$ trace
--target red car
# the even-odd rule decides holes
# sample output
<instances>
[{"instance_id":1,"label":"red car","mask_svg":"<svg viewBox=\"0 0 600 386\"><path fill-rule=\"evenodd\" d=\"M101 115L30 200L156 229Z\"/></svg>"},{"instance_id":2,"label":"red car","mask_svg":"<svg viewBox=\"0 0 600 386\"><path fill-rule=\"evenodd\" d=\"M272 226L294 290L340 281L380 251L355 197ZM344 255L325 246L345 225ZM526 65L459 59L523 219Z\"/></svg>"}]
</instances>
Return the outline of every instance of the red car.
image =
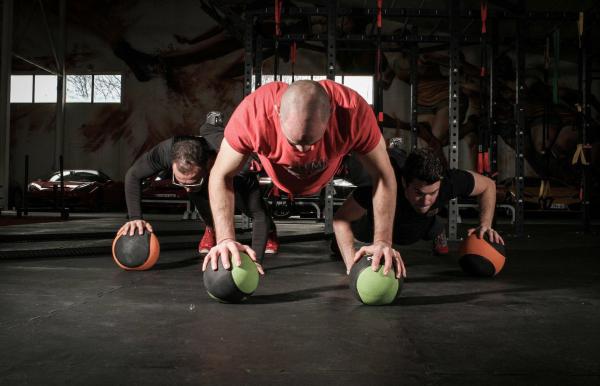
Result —
<instances>
[{"instance_id":1,"label":"red car","mask_svg":"<svg viewBox=\"0 0 600 386\"><path fill-rule=\"evenodd\" d=\"M124 208L124 188L122 183L113 181L110 177L98 170L70 169L63 171L64 187L64 206L72 210L119 210ZM27 202L30 207L43 207L56 208L61 206L61 193L60 172L53 172L48 178L36 179L28 184L27 191Z\"/></svg>"}]
</instances>

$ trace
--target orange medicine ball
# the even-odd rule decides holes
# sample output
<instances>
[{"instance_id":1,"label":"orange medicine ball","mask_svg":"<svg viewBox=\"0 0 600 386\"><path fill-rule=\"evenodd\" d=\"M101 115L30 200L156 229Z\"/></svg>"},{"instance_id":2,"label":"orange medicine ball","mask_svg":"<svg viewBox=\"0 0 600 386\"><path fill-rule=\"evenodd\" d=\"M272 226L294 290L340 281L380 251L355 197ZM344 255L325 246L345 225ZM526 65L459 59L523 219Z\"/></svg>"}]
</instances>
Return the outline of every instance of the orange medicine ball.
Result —
<instances>
[{"instance_id":1,"label":"orange medicine ball","mask_svg":"<svg viewBox=\"0 0 600 386\"><path fill-rule=\"evenodd\" d=\"M116 235L112 245L112 252L115 263L121 268L125 270L147 270L153 267L157 261L160 253L160 246L157 237L152 233L145 231L141 236L136 232L132 237L127 234Z\"/></svg>"},{"instance_id":2,"label":"orange medicine ball","mask_svg":"<svg viewBox=\"0 0 600 386\"><path fill-rule=\"evenodd\" d=\"M497 275L502 269L505 263L506 258L504 245L478 238L474 232L462 242L459 249L460 258L459 263L462 269L468 274L476 276L486 276L491 277Z\"/></svg>"}]
</instances>

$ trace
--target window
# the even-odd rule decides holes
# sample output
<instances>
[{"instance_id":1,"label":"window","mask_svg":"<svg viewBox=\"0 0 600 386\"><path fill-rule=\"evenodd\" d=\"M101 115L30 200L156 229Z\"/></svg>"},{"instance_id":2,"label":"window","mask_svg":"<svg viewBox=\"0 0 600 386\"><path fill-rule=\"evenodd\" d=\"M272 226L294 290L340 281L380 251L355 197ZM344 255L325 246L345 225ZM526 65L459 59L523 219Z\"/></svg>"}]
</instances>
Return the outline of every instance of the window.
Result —
<instances>
[{"instance_id":1,"label":"window","mask_svg":"<svg viewBox=\"0 0 600 386\"><path fill-rule=\"evenodd\" d=\"M93 75L67 75L66 83L65 98L67 103L121 103L121 75L113 74L95 74ZM10 103L57 103L57 87L58 77L55 75L11 75L11 86Z\"/></svg>"},{"instance_id":2,"label":"window","mask_svg":"<svg viewBox=\"0 0 600 386\"><path fill-rule=\"evenodd\" d=\"M92 75L67 75L66 84L66 103L92 103Z\"/></svg>"},{"instance_id":3,"label":"window","mask_svg":"<svg viewBox=\"0 0 600 386\"><path fill-rule=\"evenodd\" d=\"M33 75L11 75L11 80L10 103L31 103L33 99Z\"/></svg>"},{"instance_id":4,"label":"window","mask_svg":"<svg viewBox=\"0 0 600 386\"><path fill-rule=\"evenodd\" d=\"M120 103L121 99L121 75L94 75L94 103Z\"/></svg>"},{"instance_id":5,"label":"window","mask_svg":"<svg viewBox=\"0 0 600 386\"><path fill-rule=\"evenodd\" d=\"M57 99L57 76L53 75L35 75L34 98L34 103L56 103Z\"/></svg>"},{"instance_id":6,"label":"window","mask_svg":"<svg viewBox=\"0 0 600 386\"><path fill-rule=\"evenodd\" d=\"M373 76L336 76L334 80L338 83L343 84L354 90L364 98L368 104L373 105ZM328 78L324 75L295 75L293 80L310 79L317 81ZM292 81L291 75L278 75L276 80L290 84ZM273 82L275 77L267 74L261 76L262 84ZM253 88L254 90L255 79L253 75Z\"/></svg>"}]
</instances>

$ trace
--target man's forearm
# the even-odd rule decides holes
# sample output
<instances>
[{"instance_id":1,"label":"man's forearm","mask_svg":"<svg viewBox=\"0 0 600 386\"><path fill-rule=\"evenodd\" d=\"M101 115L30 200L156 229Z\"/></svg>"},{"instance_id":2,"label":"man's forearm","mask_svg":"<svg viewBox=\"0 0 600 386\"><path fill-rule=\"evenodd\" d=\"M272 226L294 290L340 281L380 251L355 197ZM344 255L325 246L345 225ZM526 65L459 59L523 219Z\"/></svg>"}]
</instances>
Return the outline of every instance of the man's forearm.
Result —
<instances>
[{"instance_id":1,"label":"man's forearm","mask_svg":"<svg viewBox=\"0 0 600 386\"><path fill-rule=\"evenodd\" d=\"M233 178L211 178L209 181L209 195L210 203L217 240L219 242L226 239L235 239L234 214L234 203Z\"/></svg>"},{"instance_id":2,"label":"man's forearm","mask_svg":"<svg viewBox=\"0 0 600 386\"><path fill-rule=\"evenodd\" d=\"M478 198L480 210L480 225L482 226L491 227L494 215L495 209L496 199L496 195L495 184L492 184L488 186Z\"/></svg>"},{"instance_id":3,"label":"man's forearm","mask_svg":"<svg viewBox=\"0 0 600 386\"><path fill-rule=\"evenodd\" d=\"M373 197L374 225L374 237L373 241L385 241L391 244L392 242L393 224L395 212L396 198L396 186L395 179L392 175L391 181L387 180L381 179L378 184Z\"/></svg>"},{"instance_id":4,"label":"man's forearm","mask_svg":"<svg viewBox=\"0 0 600 386\"><path fill-rule=\"evenodd\" d=\"M341 254L347 269L353 264L354 254L355 254L354 241L354 236L352 230L350 221L340 220L335 220L334 218L333 225L336 240Z\"/></svg>"}]
</instances>

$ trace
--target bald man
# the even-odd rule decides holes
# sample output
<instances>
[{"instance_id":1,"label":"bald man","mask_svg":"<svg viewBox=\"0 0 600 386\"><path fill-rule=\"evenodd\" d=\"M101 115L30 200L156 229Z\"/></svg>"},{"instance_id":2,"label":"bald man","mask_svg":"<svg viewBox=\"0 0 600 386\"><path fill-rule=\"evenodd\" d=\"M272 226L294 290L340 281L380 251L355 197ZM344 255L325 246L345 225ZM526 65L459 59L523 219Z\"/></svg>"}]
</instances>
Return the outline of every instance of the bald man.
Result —
<instances>
[{"instance_id":1,"label":"bald man","mask_svg":"<svg viewBox=\"0 0 600 386\"><path fill-rule=\"evenodd\" d=\"M205 257L203 271L210 265L213 270L217 270L219 257L225 269L230 267L230 259L237 265L241 264L239 251L245 252L256 261L255 253L251 248L236 242L234 228L234 196L232 179L251 154L255 153L275 185L292 197L317 194L333 177L340 165L344 156L352 151L370 174L373 185L374 231L373 243L360 249L356 255L373 254L373 268L377 267L382 257L386 263L384 270L389 271L393 262L398 276L404 275L399 253L391 248L394 209L397 186L384 141L371 108L359 94L344 86L328 80L318 81L301 80L289 85L279 82L266 84L245 98L233 113L225 129L225 137L210 175L209 192L218 244Z\"/></svg>"}]
</instances>

